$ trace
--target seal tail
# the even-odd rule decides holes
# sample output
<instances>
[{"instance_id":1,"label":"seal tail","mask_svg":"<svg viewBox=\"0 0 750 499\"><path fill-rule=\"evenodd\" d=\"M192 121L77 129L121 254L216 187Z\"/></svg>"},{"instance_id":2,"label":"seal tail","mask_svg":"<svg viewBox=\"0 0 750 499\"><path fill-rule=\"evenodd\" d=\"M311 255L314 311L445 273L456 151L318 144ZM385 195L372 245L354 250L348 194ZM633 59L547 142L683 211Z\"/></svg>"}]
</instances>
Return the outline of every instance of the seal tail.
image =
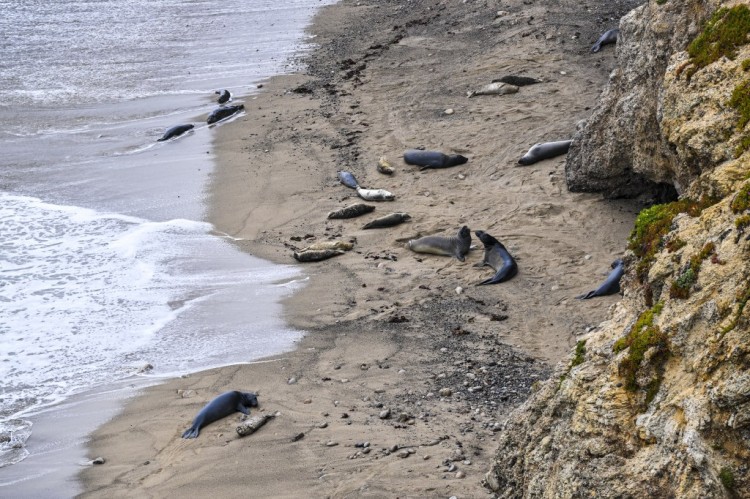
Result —
<instances>
[{"instance_id":1,"label":"seal tail","mask_svg":"<svg viewBox=\"0 0 750 499\"><path fill-rule=\"evenodd\" d=\"M589 291L588 293L577 296L576 295L576 299L578 299L583 300L592 298L597 295L595 290L591 290L593 291Z\"/></svg>"},{"instance_id":2,"label":"seal tail","mask_svg":"<svg viewBox=\"0 0 750 499\"><path fill-rule=\"evenodd\" d=\"M199 429L194 426L182 433L182 438L186 439L197 438L199 434Z\"/></svg>"}]
</instances>

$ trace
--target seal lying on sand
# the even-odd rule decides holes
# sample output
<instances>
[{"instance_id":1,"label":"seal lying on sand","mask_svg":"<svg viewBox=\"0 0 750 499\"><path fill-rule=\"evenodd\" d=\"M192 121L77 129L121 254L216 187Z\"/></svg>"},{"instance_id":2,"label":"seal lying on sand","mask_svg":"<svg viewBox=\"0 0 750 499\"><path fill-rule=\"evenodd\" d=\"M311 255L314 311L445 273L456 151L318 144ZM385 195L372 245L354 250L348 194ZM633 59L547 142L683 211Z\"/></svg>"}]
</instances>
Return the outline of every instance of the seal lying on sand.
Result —
<instances>
[{"instance_id":1,"label":"seal lying on sand","mask_svg":"<svg viewBox=\"0 0 750 499\"><path fill-rule=\"evenodd\" d=\"M532 146L529 150L523 157L519 159L518 163L524 165L529 165L545 159L547 159L567 153L573 140L560 141L543 143L538 143Z\"/></svg>"},{"instance_id":2,"label":"seal lying on sand","mask_svg":"<svg viewBox=\"0 0 750 499\"><path fill-rule=\"evenodd\" d=\"M492 83L506 83L515 86L519 87L524 86L541 83L543 82L541 80L530 77L521 76L513 75L507 75L497 79L492 80Z\"/></svg>"},{"instance_id":3,"label":"seal lying on sand","mask_svg":"<svg viewBox=\"0 0 750 499\"><path fill-rule=\"evenodd\" d=\"M249 408L258 406L257 395L250 392L245 393L237 391L230 391L219 395L202 408L195 418L191 427L182 434L182 438L197 438L201 428L213 422L232 414L237 411L241 412L246 415L249 415Z\"/></svg>"},{"instance_id":4,"label":"seal lying on sand","mask_svg":"<svg viewBox=\"0 0 750 499\"><path fill-rule=\"evenodd\" d=\"M607 31L603 34L600 37L592 47L590 51L595 53L599 51L603 45L611 44L616 43L619 33L619 29L615 28Z\"/></svg>"},{"instance_id":5,"label":"seal lying on sand","mask_svg":"<svg viewBox=\"0 0 750 499\"><path fill-rule=\"evenodd\" d=\"M312 262L325 260L345 253L345 251L336 249L325 249L321 250L308 250L292 253L295 259L300 262Z\"/></svg>"},{"instance_id":6,"label":"seal lying on sand","mask_svg":"<svg viewBox=\"0 0 750 499\"><path fill-rule=\"evenodd\" d=\"M420 253L425 253L446 256L453 256L460 261L465 261L465 256L469 251L471 243L471 234L470 230L467 226L463 226L458 232L456 236L451 237L431 236L427 236L414 240L408 241L408 247L413 251Z\"/></svg>"},{"instance_id":7,"label":"seal lying on sand","mask_svg":"<svg viewBox=\"0 0 750 499\"><path fill-rule=\"evenodd\" d=\"M394 169L385 156L379 158L377 167L377 171L384 174L391 175L394 173Z\"/></svg>"},{"instance_id":8,"label":"seal lying on sand","mask_svg":"<svg viewBox=\"0 0 750 499\"><path fill-rule=\"evenodd\" d=\"M395 195L386 190L382 189L364 189L358 186L356 189L359 196L364 199L370 201L391 201L395 199Z\"/></svg>"},{"instance_id":9,"label":"seal lying on sand","mask_svg":"<svg viewBox=\"0 0 750 499\"><path fill-rule=\"evenodd\" d=\"M476 91L470 91L466 93L469 98L480 95L504 95L518 93L519 87L515 85L502 82L493 82L482 87Z\"/></svg>"},{"instance_id":10,"label":"seal lying on sand","mask_svg":"<svg viewBox=\"0 0 750 499\"><path fill-rule=\"evenodd\" d=\"M353 174L347 171L338 171L337 174L338 178L342 184L352 189L356 189L359 185L356 179Z\"/></svg>"},{"instance_id":11,"label":"seal lying on sand","mask_svg":"<svg viewBox=\"0 0 750 499\"><path fill-rule=\"evenodd\" d=\"M576 297L578 299L588 299L599 296L603 296L613 294L620 291L620 287L619 282L624 273L624 264L622 260L618 259L613 262L611 266L613 270L610 273L604 283L597 288L597 289Z\"/></svg>"},{"instance_id":12,"label":"seal lying on sand","mask_svg":"<svg viewBox=\"0 0 750 499\"><path fill-rule=\"evenodd\" d=\"M340 241L321 241L312 244L309 246L301 250L301 252L310 251L317 251L329 249L349 251L349 250L353 249L354 244L350 242Z\"/></svg>"},{"instance_id":13,"label":"seal lying on sand","mask_svg":"<svg viewBox=\"0 0 750 499\"><path fill-rule=\"evenodd\" d=\"M177 137L190 130L194 128L194 124L184 124L175 126L174 126L166 130L165 134L160 138L156 141L165 141L173 137Z\"/></svg>"},{"instance_id":14,"label":"seal lying on sand","mask_svg":"<svg viewBox=\"0 0 750 499\"><path fill-rule=\"evenodd\" d=\"M224 104L230 100L231 100L231 94L228 90L224 89L220 90L222 91L216 91L215 93L219 95L217 102L220 104Z\"/></svg>"},{"instance_id":15,"label":"seal lying on sand","mask_svg":"<svg viewBox=\"0 0 750 499\"><path fill-rule=\"evenodd\" d=\"M496 271L494 276L479 283L476 285L483 285L499 283L510 279L517 274L517 265L515 261L504 246L495 238L483 231L478 230L474 232L484 245L485 251L483 261L474 265L480 267L487 265L491 267Z\"/></svg>"},{"instance_id":16,"label":"seal lying on sand","mask_svg":"<svg viewBox=\"0 0 750 499\"><path fill-rule=\"evenodd\" d=\"M210 113L207 119L207 124L212 124L229 117L235 114L244 109L244 105L240 104L239 105L229 106L222 106L216 109Z\"/></svg>"},{"instance_id":17,"label":"seal lying on sand","mask_svg":"<svg viewBox=\"0 0 750 499\"><path fill-rule=\"evenodd\" d=\"M406 213L399 212L388 215L371 221L363 226L362 229L382 228L391 227L402 223L411 219L411 216Z\"/></svg>"},{"instance_id":18,"label":"seal lying on sand","mask_svg":"<svg viewBox=\"0 0 750 499\"><path fill-rule=\"evenodd\" d=\"M339 210L333 211L328 213L327 218L330 219L343 219L354 218L371 212L376 209L374 206L368 205L362 203L358 203L343 208Z\"/></svg>"},{"instance_id":19,"label":"seal lying on sand","mask_svg":"<svg viewBox=\"0 0 750 499\"><path fill-rule=\"evenodd\" d=\"M412 149L406 151L403 156L404 160L407 164L417 165L421 166L421 170L429 168L443 168L466 164L469 159L461 155L447 155L441 152Z\"/></svg>"}]
</instances>

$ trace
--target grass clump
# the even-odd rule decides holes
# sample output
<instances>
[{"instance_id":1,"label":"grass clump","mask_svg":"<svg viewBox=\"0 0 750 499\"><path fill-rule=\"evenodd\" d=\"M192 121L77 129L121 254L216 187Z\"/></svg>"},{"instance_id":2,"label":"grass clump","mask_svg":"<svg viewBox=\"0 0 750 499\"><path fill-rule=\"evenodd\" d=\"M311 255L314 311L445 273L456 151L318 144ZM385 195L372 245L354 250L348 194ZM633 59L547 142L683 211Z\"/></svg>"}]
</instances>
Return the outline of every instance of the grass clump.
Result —
<instances>
[{"instance_id":1,"label":"grass clump","mask_svg":"<svg viewBox=\"0 0 750 499\"><path fill-rule=\"evenodd\" d=\"M733 471L728 467L723 467L719 473L719 478L722 484L725 488L729 490L733 490L735 486L735 480Z\"/></svg>"},{"instance_id":2,"label":"grass clump","mask_svg":"<svg viewBox=\"0 0 750 499\"><path fill-rule=\"evenodd\" d=\"M738 308L736 313L730 324L723 328L720 332L722 336L730 332L736 327L740 320L742 316L745 307L750 299L750 283L748 283L743 291L740 291L737 295Z\"/></svg>"},{"instance_id":3,"label":"grass clump","mask_svg":"<svg viewBox=\"0 0 750 499\"><path fill-rule=\"evenodd\" d=\"M727 104L735 109L740 114L736 126L739 131L743 131L748 122L750 122L750 78L741 83L734 89L731 97ZM750 146L750 136L744 135L735 150L735 157L741 156Z\"/></svg>"},{"instance_id":4,"label":"grass clump","mask_svg":"<svg viewBox=\"0 0 750 499\"><path fill-rule=\"evenodd\" d=\"M685 246L687 243L679 237L676 237L666 242L665 247L669 253L673 253Z\"/></svg>"},{"instance_id":5,"label":"grass clump","mask_svg":"<svg viewBox=\"0 0 750 499\"><path fill-rule=\"evenodd\" d=\"M666 0L655 0L658 5L662 5L666 3L668 1Z\"/></svg>"},{"instance_id":6,"label":"grass clump","mask_svg":"<svg viewBox=\"0 0 750 499\"><path fill-rule=\"evenodd\" d=\"M750 183L745 183L740 189L735 196L731 202L730 207L734 214L742 212L750 208Z\"/></svg>"},{"instance_id":7,"label":"grass clump","mask_svg":"<svg viewBox=\"0 0 750 499\"><path fill-rule=\"evenodd\" d=\"M625 388L630 391L636 391L639 387L637 380L637 372L640 367L646 353L651 347L656 347L660 353L660 357L664 358L668 352L668 346L666 334L662 333L659 327L653 324L654 318L663 310L663 302L660 302L642 313L627 335L613 344L613 350L616 354L628 348L628 354L621 362L619 366L620 375L625 378ZM658 384L660 384L660 376L649 383L648 390L652 393L651 400L658 390ZM650 386L657 382L657 387Z\"/></svg>"},{"instance_id":8,"label":"grass clump","mask_svg":"<svg viewBox=\"0 0 750 499\"><path fill-rule=\"evenodd\" d=\"M745 5L737 5L731 8L721 8L716 11L706 25L702 33L689 44L688 50L693 66L688 73L688 79L696 72L724 56L732 60L736 57L737 49L748 42L747 37L750 32L750 9Z\"/></svg>"},{"instance_id":9,"label":"grass clump","mask_svg":"<svg viewBox=\"0 0 750 499\"><path fill-rule=\"evenodd\" d=\"M750 215L745 215L738 217L735 221L735 226L740 233L743 233L746 228L750 226Z\"/></svg>"},{"instance_id":10,"label":"grass clump","mask_svg":"<svg viewBox=\"0 0 750 499\"><path fill-rule=\"evenodd\" d=\"M680 213L685 213L694 217L699 215L702 211L716 202L713 198L705 196L699 202L688 198L665 204L655 205L641 211L636 220L634 228L629 237L628 246L640 260L636 267L636 273L641 281L644 282L650 266L653 262L656 254L662 247L666 235L670 232L673 218Z\"/></svg>"},{"instance_id":11,"label":"grass clump","mask_svg":"<svg viewBox=\"0 0 750 499\"><path fill-rule=\"evenodd\" d=\"M750 135L746 135L741 138L739 145L735 149L734 154L735 152L735 158L739 158L742 154L750 148Z\"/></svg>"},{"instance_id":12,"label":"grass clump","mask_svg":"<svg viewBox=\"0 0 750 499\"><path fill-rule=\"evenodd\" d=\"M690 260L688 268L673 282L670 288L670 298L685 299L689 297L691 288L697 280L703 261L705 260L715 252L716 248L714 242L707 242L699 253L693 256Z\"/></svg>"},{"instance_id":13,"label":"grass clump","mask_svg":"<svg viewBox=\"0 0 750 499\"><path fill-rule=\"evenodd\" d=\"M750 59L746 59L742 61L741 66L743 70L744 71L748 71L746 70L750 69Z\"/></svg>"},{"instance_id":14,"label":"grass clump","mask_svg":"<svg viewBox=\"0 0 750 499\"><path fill-rule=\"evenodd\" d=\"M586 340L579 340L576 345L574 357L571 363L571 368L579 365L583 363L585 358L586 348L585 349Z\"/></svg>"}]
</instances>

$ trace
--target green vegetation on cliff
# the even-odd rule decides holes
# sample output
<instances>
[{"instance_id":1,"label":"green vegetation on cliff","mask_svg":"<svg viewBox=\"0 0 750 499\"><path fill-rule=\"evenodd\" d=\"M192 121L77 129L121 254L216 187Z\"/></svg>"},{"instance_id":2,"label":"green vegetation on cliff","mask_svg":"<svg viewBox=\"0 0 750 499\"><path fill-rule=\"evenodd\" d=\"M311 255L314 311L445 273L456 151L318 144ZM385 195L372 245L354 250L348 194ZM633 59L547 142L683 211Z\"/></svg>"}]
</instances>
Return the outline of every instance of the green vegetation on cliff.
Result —
<instances>
[{"instance_id":1,"label":"green vegetation on cliff","mask_svg":"<svg viewBox=\"0 0 750 499\"><path fill-rule=\"evenodd\" d=\"M740 213L747 210L750 206L750 183L745 183L739 190L731 202L730 207L734 213Z\"/></svg>"},{"instance_id":2,"label":"green vegetation on cliff","mask_svg":"<svg viewBox=\"0 0 750 499\"><path fill-rule=\"evenodd\" d=\"M745 5L737 5L731 8L719 8L707 23L702 33L689 44L688 50L693 66L688 72L688 78L702 68L716 61L724 56L732 60L736 57L737 49L747 43L750 30L750 9Z\"/></svg>"}]
</instances>

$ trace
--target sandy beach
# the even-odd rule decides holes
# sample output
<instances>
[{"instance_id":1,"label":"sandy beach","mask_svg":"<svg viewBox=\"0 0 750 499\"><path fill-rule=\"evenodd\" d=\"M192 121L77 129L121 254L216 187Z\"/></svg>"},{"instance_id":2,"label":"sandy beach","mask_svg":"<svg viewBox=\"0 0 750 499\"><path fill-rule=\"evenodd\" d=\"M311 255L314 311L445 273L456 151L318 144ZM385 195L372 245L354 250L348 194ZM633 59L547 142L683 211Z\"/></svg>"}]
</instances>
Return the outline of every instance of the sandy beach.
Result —
<instances>
[{"instance_id":1,"label":"sandy beach","mask_svg":"<svg viewBox=\"0 0 750 499\"><path fill-rule=\"evenodd\" d=\"M219 164L211 179L209 221L249 253L274 262L293 263L292 252L319 240L353 241L353 250L329 260L304 265L306 286L283 303L287 322L308 332L295 351L263 361L197 373L153 387L128 402L121 415L94 432L88 456L106 458L106 464L83 469L84 497L487 497L481 481L496 450L495 435L504 416L528 396L535 381L547 378L558 361L567 359L578 335L600 324L620 295L582 301L573 298L599 285L624 249L640 201L604 201L600 196L567 192L563 156L522 167L516 162L535 143L571 138L577 123L588 116L614 64L614 45L594 55L589 47L637 2L557 1L465 2L416 0L359 2L347 1L320 10L311 28L319 47L305 59L306 72L272 78L258 95L245 98L246 116L222 127L214 146ZM464 263L449 257L413 253L405 242L423 235L453 236L462 225L495 235L518 261L519 273L512 281L490 286L474 286L494 272L488 267L476 267L484 252L476 236ZM240 412L204 428L197 440L179 438L203 405L223 391L257 391L261 412L279 414L256 433L240 439L234 429L243 418ZM360 201L355 192L337 181L337 170L351 171L362 186L393 191L396 201L375 203L375 212L349 220L329 220L326 213ZM403 151L417 146L467 156L469 163L451 168L422 170L402 162ZM508 74L539 78L543 83L521 87L516 94L467 97L467 93ZM364 223L393 212L408 212L412 220L392 228L363 230ZM390 177L375 170L381 155L396 168Z\"/></svg>"}]
</instances>

